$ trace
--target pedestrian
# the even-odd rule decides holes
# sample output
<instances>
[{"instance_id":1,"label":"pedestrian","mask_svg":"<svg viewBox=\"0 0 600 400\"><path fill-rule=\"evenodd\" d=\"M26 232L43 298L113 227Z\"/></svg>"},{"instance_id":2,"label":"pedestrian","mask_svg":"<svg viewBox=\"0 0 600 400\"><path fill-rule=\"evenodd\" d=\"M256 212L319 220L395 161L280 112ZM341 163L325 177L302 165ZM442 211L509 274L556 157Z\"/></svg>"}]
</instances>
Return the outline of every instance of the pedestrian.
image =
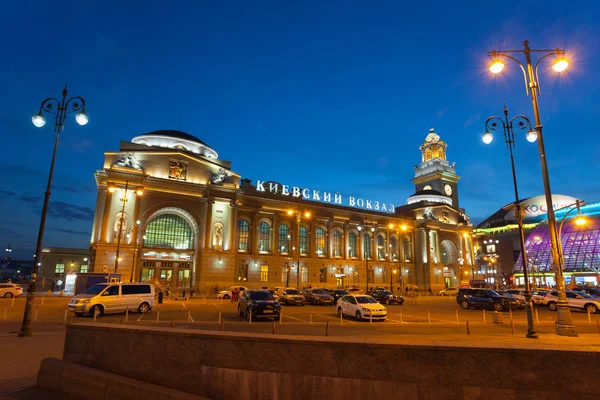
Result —
<instances>
[{"instance_id":1,"label":"pedestrian","mask_svg":"<svg viewBox=\"0 0 600 400\"><path fill-rule=\"evenodd\" d=\"M158 303L161 304L163 303L163 293L161 289L162 288L158 288Z\"/></svg>"},{"instance_id":2,"label":"pedestrian","mask_svg":"<svg viewBox=\"0 0 600 400\"><path fill-rule=\"evenodd\" d=\"M238 301L238 289L232 289L232 291L231 302L234 303Z\"/></svg>"},{"instance_id":3,"label":"pedestrian","mask_svg":"<svg viewBox=\"0 0 600 400\"><path fill-rule=\"evenodd\" d=\"M182 296L181 296L184 300L186 297L186 292L185 287L182 292Z\"/></svg>"}]
</instances>

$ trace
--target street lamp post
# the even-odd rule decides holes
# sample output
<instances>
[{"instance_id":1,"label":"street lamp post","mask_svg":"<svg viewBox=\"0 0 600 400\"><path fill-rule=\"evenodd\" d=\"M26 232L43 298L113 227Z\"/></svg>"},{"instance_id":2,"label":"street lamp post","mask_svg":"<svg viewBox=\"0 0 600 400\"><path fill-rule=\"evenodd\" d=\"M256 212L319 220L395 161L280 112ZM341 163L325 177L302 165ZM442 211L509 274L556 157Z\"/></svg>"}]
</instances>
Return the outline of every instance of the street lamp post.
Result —
<instances>
[{"instance_id":1,"label":"street lamp post","mask_svg":"<svg viewBox=\"0 0 600 400\"><path fill-rule=\"evenodd\" d=\"M119 226L116 252L114 268L115 275L118 271L120 261L122 260L120 256L120 252L122 233L125 220L125 208L128 201L128 197L129 181L126 181L124 191L123 190L122 206L119 219ZM141 187L137 187L135 191L136 196L143 196L143 191ZM110 186L107 190L114 192L115 190L115 186ZM132 265L132 275L133 271L134 265ZM134 261L135 264L135 258Z\"/></svg>"},{"instance_id":2,"label":"street lamp post","mask_svg":"<svg viewBox=\"0 0 600 400\"><path fill-rule=\"evenodd\" d=\"M524 48L520 50L495 50L488 53L493 59L489 70L495 74L501 72L504 66L503 58L509 59L515 62L521 67L524 77L527 95L531 94L532 103L535 120L535 134L529 133L526 138L533 143L537 138L546 202L548 224L552 250L552 267L555 272L558 296L558 312L556 326L556 334L566 336L577 336L566 296L566 288L562 269L560 265L560 247L553 204L543 136L543 127L539 112L538 95L540 94L538 78L538 68L541 61L551 56L557 56L552 67L554 71L559 72L565 71L569 63L565 56L565 51L559 48L550 50L532 50L529 46L529 41L525 40L523 44ZM531 52L545 53L533 67L531 58ZM513 53L521 53L525 55L526 67L512 56Z\"/></svg>"},{"instance_id":3,"label":"street lamp post","mask_svg":"<svg viewBox=\"0 0 600 400\"><path fill-rule=\"evenodd\" d=\"M297 290L301 291L300 290L300 279L301 269L300 264L301 242L300 234L302 215L299 207L295 210L290 210L287 212L290 216L295 214L296 218L297 236L297 264L298 262L297 269ZM310 218L311 215L309 211L304 213L305 218Z\"/></svg>"},{"instance_id":4,"label":"street lamp post","mask_svg":"<svg viewBox=\"0 0 600 400\"><path fill-rule=\"evenodd\" d=\"M34 262L29 285L21 329L18 335L23 337L32 335L31 326L33 299L36 288L37 276L41 262L42 254L42 245L45 226L51 191L52 180L58 145L60 134L64 128L67 115L73 112L77 113L75 117L76 121L79 125L85 125L88 121L88 117L85 111L85 100L78 96L67 98L68 94L67 85L65 84L61 99L53 98L47 98L41 104L38 113L32 117L32 121L35 126L40 128L44 126L46 122L43 112L55 114L54 132L56 133L53 152L41 216L36 246L36 250L34 258Z\"/></svg>"},{"instance_id":5,"label":"street lamp post","mask_svg":"<svg viewBox=\"0 0 600 400\"><path fill-rule=\"evenodd\" d=\"M368 233L365 231L362 238L363 242L363 254L365 259L366 271L366 292L370 291L369 290L369 267L368 265L373 245L370 238ZM369 228L372 233L374 233L376 229L376 224L368 222L369 221L365 220L362 227L360 224L357 229L361 232L364 225L364 229ZM365 241L365 237L369 237L369 244L370 245L366 246ZM375 240L375 237L372 238Z\"/></svg>"},{"instance_id":6,"label":"street lamp post","mask_svg":"<svg viewBox=\"0 0 600 400\"><path fill-rule=\"evenodd\" d=\"M528 275L528 270L527 255L525 247L525 237L523 223L523 214L524 210L520 201L517 182L513 151L515 147L515 136L514 129L515 125L520 130L527 130L528 136L533 131L530 120L526 117L522 115L518 115L509 119L509 114L505 103L503 112L504 118L493 116L488 118L485 122L485 132L482 137L483 143L490 144L493 138L491 131L498 130L498 124L502 126L504 141L509 151L515 198L514 207L518 224L520 243L523 265L523 270L525 285L525 292L526 312L528 327L526 337L531 338L537 338L538 336L535 330L533 314L533 307L530 282Z\"/></svg>"}]
</instances>

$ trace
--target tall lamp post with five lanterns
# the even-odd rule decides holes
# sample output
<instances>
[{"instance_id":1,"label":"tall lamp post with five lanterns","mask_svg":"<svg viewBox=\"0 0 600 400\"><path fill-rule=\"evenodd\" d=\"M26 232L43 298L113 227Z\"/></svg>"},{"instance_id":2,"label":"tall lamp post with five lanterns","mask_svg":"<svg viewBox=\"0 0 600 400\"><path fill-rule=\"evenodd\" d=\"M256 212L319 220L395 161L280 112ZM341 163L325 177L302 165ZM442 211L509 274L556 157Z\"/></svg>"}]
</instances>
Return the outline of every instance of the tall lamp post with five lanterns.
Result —
<instances>
[{"instance_id":1,"label":"tall lamp post with five lanterns","mask_svg":"<svg viewBox=\"0 0 600 400\"><path fill-rule=\"evenodd\" d=\"M493 50L487 54L493 58L489 68L492 73L497 74L503 70L504 66L503 60L508 59L517 63L522 70L526 88L526 93L531 96L535 122L535 131L531 131L527 136L528 141L534 142L537 138L547 210L547 215L552 251L552 267L555 272L558 296L558 309L556 327L556 334L566 336L577 336L566 296L566 290L563 272L560 262L561 256L561 248L557 231L556 220L554 211L543 136L543 128L539 112L538 96L540 95L538 69L542 60L554 56L555 58L552 68L555 72L562 72L566 70L569 64L563 49L533 50L529 47L529 41L523 41L523 49L515 50ZM534 66L531 59L531 53L543 53ZM511 55L517 53L523 54L525 58L525 66L516 58Z\"/></svg>"},{"instance_id":2,"label":"tall lamp post with five lanterns","mask_svg":"<svg viewBox=\"0 0 600 400\"><path fill-rule=\"evenodd\" d=\"M74 112L76 121L80 125L86 125L88 122L88 116L85 111L85 100L81 97L77 96L68 98L68 94L67 85L65 84L61 99L53 98L47 98L41 104L38 113L32 117L32 121L35 126L39 128L43 127L47 123L43 113L48 113L55 114L54 131L56 133L54 144L47 185L45 193L38 234L34 259L34 263L32 271L26 300L22 325L18 336L23 337L32 335L31 326L33 301L36 290L37 275L41 264L42 247L44 231L51 192L52 180L58 145L60 134L64 128L67 115Z\"/></svg>"}]
</instances>

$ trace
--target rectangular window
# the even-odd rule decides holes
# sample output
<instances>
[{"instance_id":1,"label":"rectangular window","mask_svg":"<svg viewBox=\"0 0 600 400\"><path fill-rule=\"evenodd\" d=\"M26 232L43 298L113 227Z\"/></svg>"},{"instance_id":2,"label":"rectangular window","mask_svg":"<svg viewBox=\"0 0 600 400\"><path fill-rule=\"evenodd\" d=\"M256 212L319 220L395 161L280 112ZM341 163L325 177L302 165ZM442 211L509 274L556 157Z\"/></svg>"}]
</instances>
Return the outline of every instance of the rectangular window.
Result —
<instances>
[{"instance_id":1,"label":"rectangular window","mask_svg":"<svg viewBox=\"0 0 600 400\"><path fill-rule=\"evenodd\" d=\"M287 224L282 224L279 226L278 241L278 251L281 253L288 253L289 251L289 245L291 237L289 234L289 228Z\"/></svg>"},{"instance_id":2,"label":"rectangular window","mask_svg":"<svg viewBox=\"0 0 600 400\"><path fill-rule=\"evenodd\" d=\"M323 229L319 227L316 231L316 252L317 256L323 256L326 254L325 247L325 233Z\"/></svg>"},{"instance_id":3,"label":"rectangular window","mask_svg":"<svg viewBox=\"0 0 600 400\"><path fill-rule=\"evenodd\" d=\"M121 285L121 294L124 295L143 294L147 294L151 293L151 290L150 285L146 284L144 285Z\"/></svg>"},{"instance_id":4,"label":"rectangular window","mask_svg":"<svg viewBox=\"0 0 600 400\"><path fill-rule=\"evenodd\" d=\"M374 283L375 281L375 276L374 272L375 272L373 267L369 267L368 273L369 275L369 281L370 283Z\"/></svg>"},{"instance_id":5,"label":"rectangular window","mask_svg":"<svg viewBox=\"0 0 600 400\"><path fill-rule=\"evenodd\" d=\"M65 264L56 264L55 268L55 272L56 274L60 274L64 273L65 269Z\"/></svg>"},{"instance_id":6,"label":"rectangular window","mask_svg":"<svg viewBox=\"0 0 600 400\"><path fill-rule=\"evenodd\" d=\"M83 273L87 273L88 271L88 266L89 265L83 264L81 265L80 266L80 271L78 272Z\"/></svg>"},{"instance_id":7,"label":"rectangular window","mask_svg":"<svg viewBox=\"0 0 600 400\"><path fill-rule=\"evenodd\" d=\"M320 278L319 282L322 283L327 283L327 268L325 267L321 267L320 270Z\"/></svg>"},{"instance_id":8,"label":"rectangular window","mask_svg":"<svg viewBox=\"0 0 600 400\"><path fill-rule=\"evenodd\" d=\"M388 283L388 273L387 268L381 268L382 282L383 283Z\"/></svg>"},{"instance_id":9,"label":"rectangular window","mask_svg":"<svg viewBox=\"0 0 600 400\"><path fill-rule=\"evenodd\" d=\"M334 230L333 235L333 246L332 244L333 250L333 256L336 257L341 257L342 253L342 233L338 230Z\"/></svg>"},{"instance_id":10,"label":"rectangular window","mask_svg":"<svg viewBox=\"0 0 600 400\"><path fill-rule=\"evenodd\" d=\"M281 275L282 277L282 281L280 281L284 284L287 284L288 268L290 267L287 265L283 267L282 266L282 271Z\"/></svg>"},{"instance_id":11,"label":"rectangular window","mask_svg":"<svg viewBox=\"0 0 600 400\"><path fill-rule=\"evenodd\" d=\"M249 250L248 249L249 235L249 225L248 221L244 219L240 219L238 222L238 250L245 251Z\"/></svg>"},{"instance_id":12,"label":"rectangular window","mask_svg":"<svg viewBox=\"0 0 600 400\"><path fill-rule=\"evenodd\" d=\"M149 268L143 267L145 268L142 268L141 278L141 282L152 282L154 279L154 268Z\"/></svg>"},{"instance_id":13,"label":"rectangular window","mask_svg":"<svg viewBox=\"0 0 600 400\"><path fill-rule=\"evenodd\" d=\"M178 272L178 278L179 284L184 286L188 286L190 278L190 271L189 269L185 269L181 270L181 268Z\"/></svg>"},{"instance_id":14,"label":"rectangular window","mask_svg":"<svg viewBox=\"0 0 600 400\"><path fill-rule=\"evenodd\" d=\"M301 226L299 230L299 238L300 254L303 255L307 255L309 251L308 234L306 227L302 226Z\"/></svg>"},{"instance_id":15,"label":"rectangular window","mask_svg":"<svg viewBox=\"0 0 600 400\"><path fill-rule=\"evenodd\" d=\"M248 278L248 264L244 263L241 263L238 268L237 281L240 282L247 282Z\"/></svg>"},{"instance_id":16,"label":"rectangular window","mask_svg":"<svg viewBox=\"0 0 600 400\"><path fill-rule=\"evenodd\" d=\"M172 272L174 272L170 269L161 269L160 274L160 280L163 281L171 281L172 277Z\"/></svg>"},{"instance_id":17,"label":"rectangular window","mask_svg":"<svg viewBox=\"0 0 600 400\"><path fill-rule=\"evenodd\" d=\"M263 282L268 282L269 280L269 268L267 265L263 265L260 269L260 281Z\"/></svg>"},{"instance_id":18,"label":"rectangular window","mask_svg":"<svg viewBox=\"0 0 600 400\"><path fill-rule=\"evenodd\" d=\"M301 282L303 283L307 283L308 281L308 267L303 266L302 268L301 266Z\"/></svg>"}]
</instances>

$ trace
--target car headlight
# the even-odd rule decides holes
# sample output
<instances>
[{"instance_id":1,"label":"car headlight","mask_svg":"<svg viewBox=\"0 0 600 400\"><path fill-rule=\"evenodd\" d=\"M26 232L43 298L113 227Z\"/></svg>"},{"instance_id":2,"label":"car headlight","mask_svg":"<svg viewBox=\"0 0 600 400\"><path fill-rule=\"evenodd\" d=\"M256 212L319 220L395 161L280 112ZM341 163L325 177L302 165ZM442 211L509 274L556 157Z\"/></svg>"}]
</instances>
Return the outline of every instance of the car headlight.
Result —
<instances>
[{"instance_id":1,"label":"car headlight","mask_svg":"<svg viewBox=\"0 0 600 400\"><path fill-rule=\"evenodd\" d=\"M88 299L84 299L79 301L81 305L82 304L86 304L90 302L90 300Z\"/></svg>"}]
</instances>

